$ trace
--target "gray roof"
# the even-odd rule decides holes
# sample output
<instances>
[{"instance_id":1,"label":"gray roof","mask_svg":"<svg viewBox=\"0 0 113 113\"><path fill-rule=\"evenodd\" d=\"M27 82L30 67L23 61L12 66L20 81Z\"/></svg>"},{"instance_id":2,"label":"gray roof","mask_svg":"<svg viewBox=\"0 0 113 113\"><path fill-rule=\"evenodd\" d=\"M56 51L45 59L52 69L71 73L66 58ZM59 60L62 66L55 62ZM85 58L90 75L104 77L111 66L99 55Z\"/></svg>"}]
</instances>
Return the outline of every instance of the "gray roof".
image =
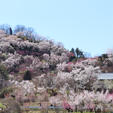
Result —
<instances>
[{"instance_id":1,"label":"gray roof","mask_svg":"<svg viewBox=\"0 0 113 113\"><path fill-rule=\"evenodd\" d=\"M113 80L113 73L102 73L98 75L98 79L101 80L105 80L103 79L109 80Z\"/></svg>"}]
</instances>

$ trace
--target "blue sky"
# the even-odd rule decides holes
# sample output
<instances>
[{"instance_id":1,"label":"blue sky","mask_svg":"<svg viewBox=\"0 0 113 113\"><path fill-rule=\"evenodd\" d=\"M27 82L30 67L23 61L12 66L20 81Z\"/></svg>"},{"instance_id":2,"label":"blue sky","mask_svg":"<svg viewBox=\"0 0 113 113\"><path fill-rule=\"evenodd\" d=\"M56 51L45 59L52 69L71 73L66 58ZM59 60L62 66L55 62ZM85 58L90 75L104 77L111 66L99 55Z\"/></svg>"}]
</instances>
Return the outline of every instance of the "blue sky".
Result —
<instances>
[{"instance_id":1,"label":"blue sky","mask_svg":"<svg viewBox=\"0 0 113 113\"><path fill-rule=\"evenodd\" d=\"M69 49L78 47L84 51L87 52L91 53L93 56L98 55L105 52L109 48L113 48L113 0L0 0L0 24L9 24L13 27L16 25L24 25L28 27L33 27L37 33L50 39L52 39L56 41L57 42L62 42L65 47L65 48Z\"/></svg>"}]
</instances>

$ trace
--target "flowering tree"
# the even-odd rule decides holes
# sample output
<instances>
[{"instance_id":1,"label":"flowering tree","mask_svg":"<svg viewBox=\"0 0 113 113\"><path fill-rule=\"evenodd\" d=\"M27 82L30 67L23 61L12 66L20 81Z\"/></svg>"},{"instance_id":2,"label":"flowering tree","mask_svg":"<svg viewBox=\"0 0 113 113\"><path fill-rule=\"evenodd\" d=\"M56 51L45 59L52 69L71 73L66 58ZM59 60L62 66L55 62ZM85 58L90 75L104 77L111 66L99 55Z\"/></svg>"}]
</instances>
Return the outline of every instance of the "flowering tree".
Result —
<instances>
[{"instance_id":1,"label":"flowering tree","mask_svg":"<svg viewBox=\"0 0 113 113\"><path fill-rule=\"evenodd\" d=\"M73 65L75 64L71 64L72 71L69 73L70 72L65 72L65 67L69 64L63 63L56 66L58 66L57 68L59 72L58 73L56 77L55 83L57 84L55 85L65 85L65 83L67 83L72 87L77 90L78 89L86 89L91 90L93 83L97 80L97 76L99 72L99 67L94 67L90 65L87 64L87 65L83 62L81 63Z\"/></svg>"},{"instance_id":2,"label":"flowering tree","mask_svg":"<svg viewBox=\"0 0 113 113\"><path fill-rule=\"evenodd\" d=\"M83 92L79 93L74 93L73 91L70 93L68 103L70 103L71 106L74 106L74 110L76 107L78 110L83 109L96 111L97 109L101 109L99 110L104 111L104 107L106 108L110 108L108 107L113 106L112 101L113 103L113 99L111 95L109 97L108 94L109 94L107 90L104 94L103 92L98 93L100 92L95 93L93 90L92 92L86 91L84 90Z\"/></svg>"}]
</instances>

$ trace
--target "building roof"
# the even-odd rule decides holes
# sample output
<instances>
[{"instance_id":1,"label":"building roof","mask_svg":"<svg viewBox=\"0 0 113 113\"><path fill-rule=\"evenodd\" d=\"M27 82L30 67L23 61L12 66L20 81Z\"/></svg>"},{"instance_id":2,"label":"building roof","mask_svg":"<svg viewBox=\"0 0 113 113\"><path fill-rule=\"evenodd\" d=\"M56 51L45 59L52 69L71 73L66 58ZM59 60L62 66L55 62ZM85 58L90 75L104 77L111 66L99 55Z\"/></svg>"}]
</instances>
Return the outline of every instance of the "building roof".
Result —
<instances>
[{"instance_id":1,"label":"building roof","mask_svg":"<svg viewBox=\"0 0 113 113\"><path fill-rule=\"evenodd\" d=\"M102 73L98 75L98 79L101 80L113 80L113 73Z\"/></svg>"}]
</instances>

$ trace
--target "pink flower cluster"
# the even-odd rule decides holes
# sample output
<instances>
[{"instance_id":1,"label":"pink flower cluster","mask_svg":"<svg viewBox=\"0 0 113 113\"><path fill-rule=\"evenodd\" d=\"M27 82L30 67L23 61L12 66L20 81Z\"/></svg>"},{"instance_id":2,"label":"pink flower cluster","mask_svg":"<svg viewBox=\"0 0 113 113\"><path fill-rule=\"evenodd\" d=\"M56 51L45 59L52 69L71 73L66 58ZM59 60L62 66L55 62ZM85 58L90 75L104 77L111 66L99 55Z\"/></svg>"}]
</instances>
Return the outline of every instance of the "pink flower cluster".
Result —
<instances>
[{"instance_id":1,"label":"pink flower cluster","mask_svg":"<svg viewBox=\"0 0 113 113\"><path fill-rule=\"evenodd\" d=\"M73 109L71 105L66 101L64 100L62 105L64 109Z\"/></svg>"}]
</instances>

